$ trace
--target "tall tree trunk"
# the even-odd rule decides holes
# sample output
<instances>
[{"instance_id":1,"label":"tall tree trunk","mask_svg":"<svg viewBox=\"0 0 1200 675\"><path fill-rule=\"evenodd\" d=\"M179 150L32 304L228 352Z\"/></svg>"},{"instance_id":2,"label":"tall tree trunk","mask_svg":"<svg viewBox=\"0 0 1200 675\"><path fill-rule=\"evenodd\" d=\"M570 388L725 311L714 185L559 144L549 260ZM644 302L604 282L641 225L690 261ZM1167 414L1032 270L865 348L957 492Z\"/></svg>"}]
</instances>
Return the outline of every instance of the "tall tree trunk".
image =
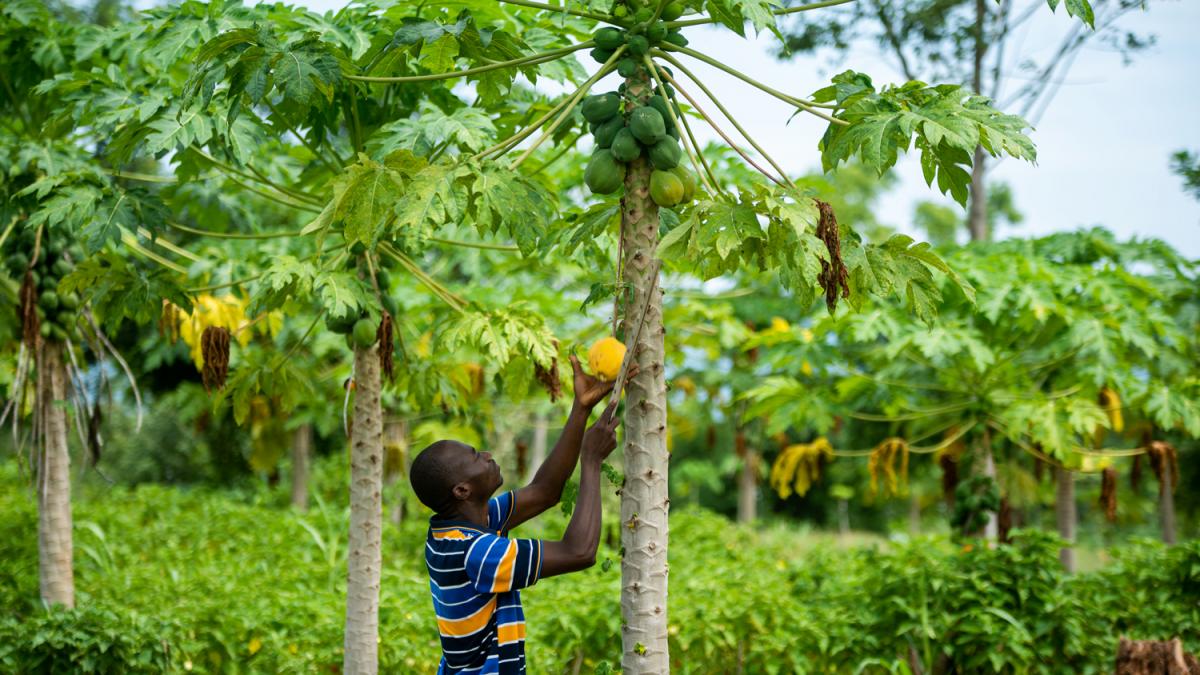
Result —
<instances>
[{"instance_id":1,"label":"tall tree trunk","mask_svg":"<svg viewBox=\"0 0 1200 675\"><path fill-rule=\"evenodd\" d=\"M350 527L348 541L348 573L343 672L349 675L373 675L378 672L378 617L381 565L381 540L382 518L381 501L383 462L380 364L377 346L366 349L355 349L355 397L353 414L350 489Z\"/></svg>"},{"instance_id":2,"label":"tall tree trunk","mask_svg":"<svg viewBox=\"0 0 1200 675\"><path fill-rule=\"evenodd\" d=\"M301 512L306 512L308 505L308 486L309 466L312 438L312 428L310 424L304 423L295 429L293 437L292 452L291 501L293 507Z\"/></svg>"},{"instance_id":3,"label":"tall tree trunk","mask_svg":"<svg viewBox=\"0 0 1200 675\"><path fill-rule=\"evenodd\" d=\"M546 457L547 451L548 423L546 414L542 409L536 413L534 425L530 460L527 464L526 476L523 477L523 481L527 482L542 464Z\"/></svg>"},{"instance_id":4,"label":"tall tree trunk","mask_svg":"<svg viewBox=\"0 0 1200 675\"><path fill-rule=\"evenodd\" d=\"M669 673L667 618L668 566L668 456L666 448L667 403L664 364L665 348L661 288L653 277L659 226L658 208L649 195L650 166L643 157L628 164L622 208L624 282L633 290L625 322L625 341L632 341L636 328L633 324L643 304L647 304L645 322L637 344L627 344L640 368L638 375L628 383L624 425L624 464L626 479L621 502L622 543L625 552L622 562L622 671L628 675ZM650 93L644 71L626 80L628 96L645 101Z\"/></svg>"},{"instance_id":5,"label":"tall tree trunk","mask_svg":"<svg viewBox=\"0 0 1200 675\"><path fill-rule=\"evenodd\" d=\"M405 419L397 419L385 423L384 428L385 470L384 483L393 502L388 510L388 519L394 524L400 525L403 521L405 514L405 499L391 487L406 474L409 461L408 425ZM394 452L393 448L399 448L399 452Z\"/></svg>"},{"instance_id":6,"label":"tall tree trunk","mask_svg":"<svg viewBox=\"0 0 1200 675\"><path fill-rule=\"evenodd\" d=\"M991 235L987 216L987 199L985 177L986 154L982 146L976 146L974 153L969 198L968 227L971 241L988 241ZM983 80L984 57L988 46L986 42L985 29L987 14L986 0L976 0L976 23L974 29L974 56L972 86L975 93L981 94L983 90Z\"/></svg>"},{"instance_id":7,"label":"tall tree trunk","mask_svg":"<svg viewBox=\"0 0 1200 675\"><path fill-rule=\"evenodd\" d=\"M1060 560L1065 570L1069 573L1076 572L1075 553L1073 546L1075 540L1076 518L1076 511L1074 477L1074 473L1062 467L1055 467L1056 477L1056 499L1055 508L1058 531L1061 537L1067 542L1065 547L1060 550Z\"/></svg>"},{"instance_id":8,"label":"tall tree trunk","mask_svg":"<svg viewBox=\"0 0 1200 675\"><path fill-rule=\"evenodd\" d=\"M982 474L995 483L997 475L992 448L990 432L985 428L983 432L982 443ZM986 539L993 542L998 539L998 524L996 512L990 511L987 516L983 534Z\"/></svg>"},{"instance_id":9,"label":"tall tree trunk","mask_svg":"<svg viewBox=\"0 0 1200 675\"><path fill-rule=\"evenodd\" d=\"M1162 539L1168 545L1176 545L1176 527L1173 497L1173 486L1176 479L1172 474L1172 463L1164 458L1162 462L1162 473L1160 483L1160 497L1159 510Z\"/></svg>"},{"instance_id":10,"label":"tall tree trunk","mask_svg":"<svg viewBox=\"0 0 1200 675\"><path fill-rule=\"evenodd\" d=\"M73 552L70 474L69 470L66 371L62 356L63 345L58 342L44 342L41 347L41 357L37 370L37 402L42 435L37 477L39 576L41 598L46 605L60 604L74 608Z\"/></svg>"},{"instance_id":11,"label":"tall tree trunk","mask_svg":"<svg viewBox=\"0 0 1200 675\"><path fill-rule=\"evenodd\" d=\"M748 450L744 453L742 470L739 474L738 487L738 509L737 514L738 522L749 523L757 519L756 511L758 480L758 467L759 457L758 453L752 450Z\"/></svg>"}]
</instances>

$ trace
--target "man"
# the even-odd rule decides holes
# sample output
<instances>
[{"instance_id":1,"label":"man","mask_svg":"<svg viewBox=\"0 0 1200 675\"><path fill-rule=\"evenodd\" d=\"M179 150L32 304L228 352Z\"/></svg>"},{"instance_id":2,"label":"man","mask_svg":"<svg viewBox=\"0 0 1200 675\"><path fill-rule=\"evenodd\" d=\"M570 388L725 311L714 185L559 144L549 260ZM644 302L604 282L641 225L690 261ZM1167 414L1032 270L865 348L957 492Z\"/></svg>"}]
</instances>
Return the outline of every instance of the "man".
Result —
<instances>
[{"instance_id":1,"label":"man","mask_svg":"<svg viewBox=\"0 0 1200 675\"><path fill-rule=\"evenodd\" d=\"M437 514L431 517L425 551L443 653L438 675L525 673L524 639L526 630L518 589L529 587L539 579L584 569L594 564L601 528L600 465L616 446L615 430L619 422L613 402L585 433L584 429L594 406L613 390L614 383L601 381L584 373L575 355L569 357L574 373L574 402L560 438L528 486L491 497L504 482L499 467L488 452L480 452L458 441L442 440L429 445L414 459L409 476L418 498ZM559 503L564 485L582 454L581 475L575 510L560 542L508 538L509 530ZM630 380L636 373L636 366L629 367Z\"/></svg>"}]
</instances>

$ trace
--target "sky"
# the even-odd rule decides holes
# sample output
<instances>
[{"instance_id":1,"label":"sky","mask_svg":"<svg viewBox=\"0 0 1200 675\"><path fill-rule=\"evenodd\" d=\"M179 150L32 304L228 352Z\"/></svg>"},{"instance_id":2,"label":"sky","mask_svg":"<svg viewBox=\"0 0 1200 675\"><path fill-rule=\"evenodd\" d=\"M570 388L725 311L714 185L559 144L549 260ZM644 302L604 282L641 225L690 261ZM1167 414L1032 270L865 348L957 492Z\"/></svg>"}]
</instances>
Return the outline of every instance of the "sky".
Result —
<instances>
[{"instance_id":1,"label":"sky","mask_svg":"<svg viewBox=\"0 0 1200 675\"><path fill-rule=\"evenodd\" d=\"M1181 179L1169 170L1170 155L1178 149L1200 150L1200 2L1193 0L1159 0L1122 21L1123 29L1156 35L1157 44L1136 56L1132 65L1124 66L1119 55L1097 43L1083 48L1054 101L1030 134L1039 151L1036 165L1006 159L989 173L990 179L1009 182L1026 221L1017 226L1001 228L997 236L1030 236L1103 224L1122 237L1160 237L1191 258L1200 258L1200 202L1183 193ZM744 39L724 29L704 28L687 31L691 46L777 89L803 96L824 86L839 69L850 68L870 74L877 84L903 81L897 70L880 57L873 44L856 45L839 68L830 68L827 58L804 56L781 62L772 56L775 38L768 34ZM788 121L792 111L789 106L707 65L695 61L687 64L790 174L819 169L817 144L826 123L805 114ZM915 204L923 199L955 204L924 184L915 154L897 165L898 187L879 200L880 221L908 232ZM1037 15L1021 45L1025 53L1042 54L1056 47L1059 37L1072 21L1061 8L1054 15L1047 9ZM292 2L321 13L342 7L346 0L296 0ZM702 142L720 139L713 131L695 126ZM597 65L585 57L585 67L592 71Z\"/></svg>"}]
</instances>

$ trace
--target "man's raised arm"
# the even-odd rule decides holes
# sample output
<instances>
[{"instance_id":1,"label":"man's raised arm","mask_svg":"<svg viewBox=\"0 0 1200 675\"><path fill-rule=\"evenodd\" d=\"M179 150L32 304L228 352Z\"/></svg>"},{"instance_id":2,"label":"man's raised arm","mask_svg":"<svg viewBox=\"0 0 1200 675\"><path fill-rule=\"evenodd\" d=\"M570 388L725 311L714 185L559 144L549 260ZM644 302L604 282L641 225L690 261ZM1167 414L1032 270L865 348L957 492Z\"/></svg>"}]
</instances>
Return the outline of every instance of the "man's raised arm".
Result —
<instances>
[{"instance_id":1,"label":"man's raised arm","mask_svg":"<svg viewBox=\"0 0 1200 675\"><path fill-rule=\"evenodd\" d=\"M611 392L615 383L602 381L584 372L576 356L572 354L570 358L574 376L574 397L572 407L563 430L553 449L535 474L530 484L516 491L514 510L508 522L509 529L535 516L552 507L560 501L565 483L573 472L579 457L581 442L587 422L593 408ZM637 373L633 366L631 376Z\"/></svg>"}]
</instances>

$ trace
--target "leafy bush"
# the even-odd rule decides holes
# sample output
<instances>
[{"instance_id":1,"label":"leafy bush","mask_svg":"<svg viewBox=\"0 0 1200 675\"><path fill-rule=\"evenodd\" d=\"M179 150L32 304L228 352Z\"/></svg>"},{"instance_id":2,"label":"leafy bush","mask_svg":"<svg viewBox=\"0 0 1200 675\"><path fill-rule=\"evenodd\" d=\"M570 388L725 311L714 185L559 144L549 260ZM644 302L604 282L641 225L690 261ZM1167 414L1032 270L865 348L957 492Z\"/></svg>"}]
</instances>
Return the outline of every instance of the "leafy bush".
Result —
<instances>
[{"instance_id":1,"label":"leafy bush","mask_svg":"<svg viewBox=\"0 0 1200 675\"><path fill-rule=\"evenodd\" d=\"M1109 672L1118 635L1160 639L1180 634L1190 650L1200 649L1200 541L1172 548L1144 540L1114 552L1115 561L1098 572L1068 576L1059 572L1056 537L1037 531L1017 532L1014 544L990 550L935 538L848 549L816 544L779 528L747 529L702 511L682 510L672 515L669 632L675 673L885 672L898 672L911 656L925 665L949 660L962 672ZM346 505L326 483L343 471L339 458L330 458L316 467L315 506L306 516L286 510L278 491L222 491L145 486L84 491L76 500L76 580L80 610L45 612L37 602L36 520L33 500L10 466L0 470L0 639L0 671L124 673L164 670L243 673L336 672L340 669L344 604ZM559 672L581 655L585 666L620 659L619 553L602 545L601 564L582 573L543 581L523 594L529 625L527 649L532 672ZM386 526L380 620L380 659L383 672L434 672L439 652L421 550L426 524L415 516L401 526ZM521 530L521 536L557 537L566 521L556 509Z\"/></svg>"}]
</instances>

